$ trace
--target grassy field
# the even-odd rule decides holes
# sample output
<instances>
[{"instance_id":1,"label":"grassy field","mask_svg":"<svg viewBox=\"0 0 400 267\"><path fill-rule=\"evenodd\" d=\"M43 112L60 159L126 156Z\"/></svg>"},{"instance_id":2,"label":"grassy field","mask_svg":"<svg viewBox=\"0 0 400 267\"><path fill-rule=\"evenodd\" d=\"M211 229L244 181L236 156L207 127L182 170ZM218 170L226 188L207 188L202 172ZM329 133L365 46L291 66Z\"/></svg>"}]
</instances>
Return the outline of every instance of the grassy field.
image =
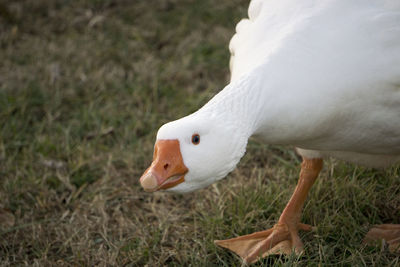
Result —
<instances>
[{"instance_id":1,"label":"grassy field","mask_svg":"<svg viewBox=\"0 0 400 267\"><path fill-rule=\"evenodd\" d=\"M213 239L223 239L266 229L275 223L291 194L297 181L300 160L291 147L278 147L249 142L247 153L235 171L222 181L196 193L181 195L161 193L144 193L137 180L151 161L156 131L163 123L181 117L198 109L226 84L229 79L227 46L236 24L247 12L248 0L195 1L191 0L74 0L24 0L12 1L0 0L0 265L61 266L73 265L94 266L126 265L131 266L237 266L242 263L237 256L214 245ZM389 253L383 246L365 247L360 243L371 225L383 223L400 223L400 166L385 170L373 170L330 159L326 164L307 201L302 221L317 226L315 231L301 235L305 245L305 254L301 257L270 257L255 265L288 266L400 266L400 257Z\"/></svg>"}]
</instances>

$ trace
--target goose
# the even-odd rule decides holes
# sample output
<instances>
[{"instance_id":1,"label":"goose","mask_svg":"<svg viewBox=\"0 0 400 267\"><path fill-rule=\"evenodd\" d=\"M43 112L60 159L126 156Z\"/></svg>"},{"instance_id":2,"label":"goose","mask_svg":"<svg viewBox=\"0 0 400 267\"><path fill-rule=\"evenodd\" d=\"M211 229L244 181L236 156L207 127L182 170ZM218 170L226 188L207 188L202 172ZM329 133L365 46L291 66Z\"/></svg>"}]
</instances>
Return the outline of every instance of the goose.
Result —
<instances>
[{"instance_id":1,"label":"goose","mask_svg":"<svg viewBox=\"0 0 400 267\"><path fill-rule=\"evenodd\" d=\"M396 0L328 0L324 1L302 0L251 0L248 11L248 17L237 24L236 31L229 44L231 78L230 83L200 109L192 114L161 126L157 133L152 163L140 178L141 187L150 192L161 190L183 193L203 188L223 178L234 169L244 154L250 136L271 145L289 145L294 147L302 160L298 183L278 221L271 229L226 240L218 240L214 243L237 253L247 264L272 254L303 253L303 244L298 234L298 230L310 230L312 226L301 223L301 214L307 195L323 166L323 159L330 157L372 167L386 167L400 162L400 2ZM392 251L400 251L400 224L386 224L373 227L367 234L365 240L386 239Z\"/></svg>"}]
</instances>

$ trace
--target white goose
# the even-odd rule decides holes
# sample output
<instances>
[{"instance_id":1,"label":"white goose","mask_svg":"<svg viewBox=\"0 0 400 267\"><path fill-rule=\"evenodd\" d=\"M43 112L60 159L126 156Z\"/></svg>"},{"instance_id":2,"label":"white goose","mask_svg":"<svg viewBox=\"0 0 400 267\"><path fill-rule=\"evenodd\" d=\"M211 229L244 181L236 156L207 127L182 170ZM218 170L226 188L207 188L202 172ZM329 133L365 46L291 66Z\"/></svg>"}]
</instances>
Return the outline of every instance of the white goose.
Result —
<instances>
[{"instance_id":1,"label":"white goose","mask_svg":"<svg viewBox=\"0 0 400 267\"><path fill-rule=\"evenodd\" d=\"M141 184L146 191L165 190L176 192L189 192L206 186L221 179L233 170L245 152L248 139L253 136L269 144L283 144L295 146L303 159L298 185L277 223L272 229L215 243L237 253L247 262L254 262L260 257L273 253L290 253L293 249L297 252L302 251L303 245L298 235L298 229L308 230L312 227L300 223L301 211L308 193L322 167L322 158L329 156L374 167L385 167L400 161L400 0L334 0L320 1L272 0L268 1L252 0L248 12L249 18L238 23L235 34L230 43L232 81L202 108L189 116L163 125L158 131L153 162L140 179ZM372 229L367 235L367 239L386 239L394 251L400 244L400 225L383 225Z\"/></svg>"}]
</instances>

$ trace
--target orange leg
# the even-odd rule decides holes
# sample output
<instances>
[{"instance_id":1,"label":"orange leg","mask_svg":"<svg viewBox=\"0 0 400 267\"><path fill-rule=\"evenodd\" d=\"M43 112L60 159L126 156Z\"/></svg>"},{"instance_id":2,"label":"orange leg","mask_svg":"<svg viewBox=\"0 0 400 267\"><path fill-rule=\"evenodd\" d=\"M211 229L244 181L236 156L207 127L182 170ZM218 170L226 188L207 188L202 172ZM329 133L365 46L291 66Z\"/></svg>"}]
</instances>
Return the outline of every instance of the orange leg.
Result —
<instances>
[{"instance_id":1,"label":"orange leg","mask_svg":"<svg viewBox=\"0 0 400 267\"><path fill-rule=\"evenodd\" d=\"M311 226L300 223L301 212L310 189L314 183L322 167L323 163L322 159L311 159L303 158L299 180L295 190L292 196L281 215L279 220L274 227L265 231L257 232L252 234L225 240L215 240L215 244L228 249L239 255L247 263L252 263L256 261L261 257L265 257L272 254L290 254L293 250L297 253L301 253L303 249L303 244L298 234L298 230L302 230L311 231Z\"/></svg>"}]
</instances>

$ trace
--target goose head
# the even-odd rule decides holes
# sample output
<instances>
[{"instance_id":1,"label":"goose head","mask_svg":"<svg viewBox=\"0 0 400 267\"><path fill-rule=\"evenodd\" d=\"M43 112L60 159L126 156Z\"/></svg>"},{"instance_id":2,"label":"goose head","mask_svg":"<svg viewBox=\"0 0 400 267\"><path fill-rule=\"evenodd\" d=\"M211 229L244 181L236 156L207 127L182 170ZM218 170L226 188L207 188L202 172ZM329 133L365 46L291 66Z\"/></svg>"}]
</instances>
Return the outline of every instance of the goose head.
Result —
<instances>
[{"instance_id":1,"label":"goose head","mask_svg":"<svg viewBox=\"0 0 400 267\"><path fill-rule=\"evenodd\" d=\"M149 168L146 170L140 179L140 183L145 190L150 192L163 190L180 193L190 192L207 186L214 182L223 178L231 171L233 170L245 152L248 137L241 131L236 123L230 122L212 114L203 114L195 113L181 119L164 124L158 131L154 148L153 161Z\"/></svg>"}]
</instances>

